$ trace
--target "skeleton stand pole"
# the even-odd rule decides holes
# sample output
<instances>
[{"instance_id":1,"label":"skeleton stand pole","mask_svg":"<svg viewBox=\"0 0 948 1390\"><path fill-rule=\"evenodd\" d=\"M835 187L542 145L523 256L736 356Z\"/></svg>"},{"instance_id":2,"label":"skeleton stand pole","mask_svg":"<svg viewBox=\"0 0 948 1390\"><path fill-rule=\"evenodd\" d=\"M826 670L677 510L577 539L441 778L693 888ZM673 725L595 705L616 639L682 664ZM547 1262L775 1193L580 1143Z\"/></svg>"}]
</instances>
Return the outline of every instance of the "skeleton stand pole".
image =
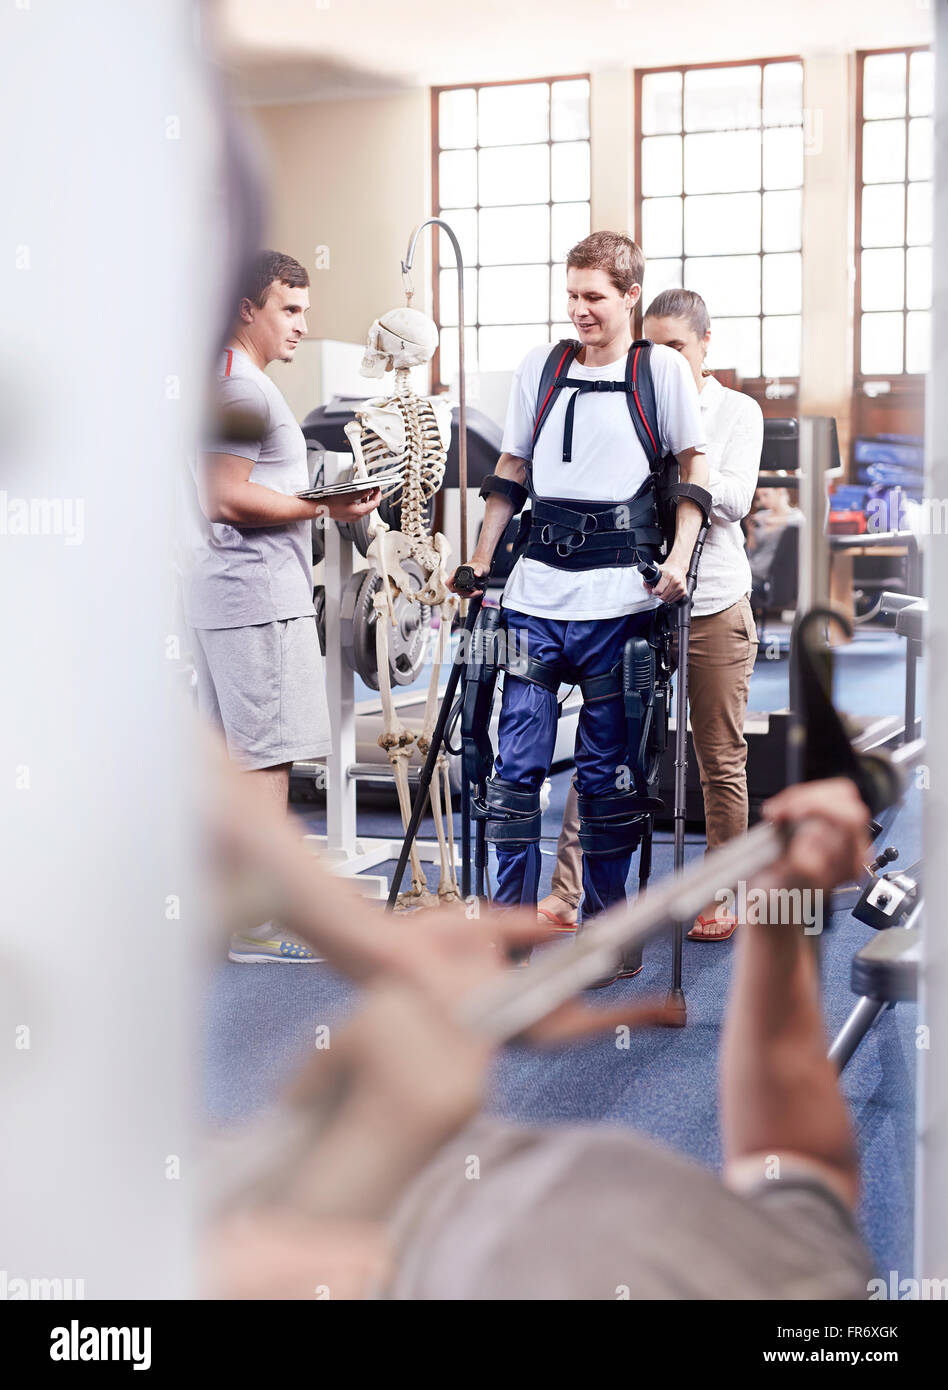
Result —
<instances>
[{"instance_id":1,"label":"skeleton stand pole","mask_svg":"<svg viewBox=\"0 0 948 1390\"><path fill-rule=\"evenodd\" d=\"M418 225L411 236L405 259L401 263L403 279L409 299L412 293L409 278L418 237L425 226L433 225L445 231L452 245L456 259L458 291L458 366L459 372L458 395L459 408L458 431L458 469L460 520L460 564L466 564L468 559L467 471L464 281L464 268L461 248L453 229L442 218L432 217ZM461 814L462 896L466 901L471 891L470 832L470 785L462 769L461 780ZM437 747L440 742L440 735L433 746ZM410 830L409 838L415 833Z\"/></svg>"},{"instance_id":2,"label":"skeleton stand pole","mask_svg":"<svg viewBox=\"0 0 948 1390\"><path fill-rule=\"evenodd\" d=\"M435 770L458 684L465 670L467 645L463 636L455 655L426 758L418 783L410 817L388 897L387 910L393 910L399 894L404 873L425 806L431 781ZM469 634L473 627L484 597L480 593L470 600L463 632ZM469 839L463 848L468 857L468 896L470 880Z\"/></svg>"}]
</instances>

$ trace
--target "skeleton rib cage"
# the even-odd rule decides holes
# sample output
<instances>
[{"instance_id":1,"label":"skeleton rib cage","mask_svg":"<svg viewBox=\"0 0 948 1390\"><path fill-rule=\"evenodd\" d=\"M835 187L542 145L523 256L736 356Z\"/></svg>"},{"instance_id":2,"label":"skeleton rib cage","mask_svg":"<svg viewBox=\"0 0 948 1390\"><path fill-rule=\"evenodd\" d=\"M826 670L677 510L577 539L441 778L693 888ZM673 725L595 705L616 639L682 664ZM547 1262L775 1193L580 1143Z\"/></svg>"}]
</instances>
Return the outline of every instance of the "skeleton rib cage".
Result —
<instances>
[{"instance_id":1,"label":"skeleton rib cage","mask_svg":"<svg viewBox=\"0 0 948 1390\"><path fill-rule=\"evenodd\" d=\"M411 394L393 397L384 402L383 409L396 408L403 417L405 445L400 455L364 420L361 439L363 460L370 473L376 468L398 466L402 468L402 482L392 495L401 500L399 531L412 542L411 554L426 570L438 568L439 560L432 544L426 504L442 485L445 471L446 458L436 417L430 401Z\"/></svg>"}]
</instances>

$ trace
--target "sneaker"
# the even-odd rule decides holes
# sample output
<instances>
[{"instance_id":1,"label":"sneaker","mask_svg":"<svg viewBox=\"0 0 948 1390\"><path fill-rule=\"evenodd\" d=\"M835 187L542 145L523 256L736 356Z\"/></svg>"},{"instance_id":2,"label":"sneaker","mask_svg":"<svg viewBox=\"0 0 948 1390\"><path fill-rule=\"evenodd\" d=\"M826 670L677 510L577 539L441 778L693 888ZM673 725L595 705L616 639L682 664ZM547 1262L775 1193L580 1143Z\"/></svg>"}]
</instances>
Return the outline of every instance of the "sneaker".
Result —
<instances>
[{"instance_id":1,"label":"sneaker","mask_svg":"<svg viewBox=\"0 0 948 1390\"><path fill-rule=\"evenodd\" d=\"M246 935L236 934L231 937L228 959L238 963L258 963L267 962L290 963L318 963L325 959L315 954L310 948L290 938L282 938L278 936L263 939Z\"/></svg>"}]
</instances>

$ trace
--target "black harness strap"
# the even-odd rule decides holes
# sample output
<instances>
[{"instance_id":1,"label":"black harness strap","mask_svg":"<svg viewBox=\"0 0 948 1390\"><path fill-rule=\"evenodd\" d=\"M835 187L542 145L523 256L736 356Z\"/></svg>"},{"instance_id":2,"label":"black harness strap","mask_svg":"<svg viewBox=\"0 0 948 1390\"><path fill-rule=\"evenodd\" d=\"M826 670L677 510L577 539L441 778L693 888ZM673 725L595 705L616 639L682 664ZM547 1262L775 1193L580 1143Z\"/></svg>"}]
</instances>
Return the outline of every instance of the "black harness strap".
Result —
<instances>
[{"instance_id":1,"label":"black harness strap","mask_svg":"<svg viewBox=\"0 0 948 1390\"><path fill-rule=\"evenodd\" d=\"M626 370L626 388L631 418L651 471L658 472L662 470L665 459L658 442L659 435L656 399L650 365L651 341L642 340L633 344L627 359Z\"/></svg>"},{"instance_id":2,"label":"black harness strap","mask_svg":"<svg viewBox=\"0 0 948 1390\"><path fill-rule=\"evenodd\" d=\"M571 462L571 455L574 417L577 396L590 392L619 392L627 393L628 389L626 382L596 380L590 381L577 381L568 377L561 377L553 382L553 388L566 388L574 391L567 405L564 424L563 462Z\"/></svg>"},{"instance_id":3,"label":"black harness strap","mask_svg":"<svg viewBox=\"0 0 948 1390\"><path fill-rule=\"evenodd\" d=\"M584 678L578 683L585 701L593 701L615 697L622 694L621 667L617 665L608 672L602 674Z\"/></svg>"},{"instance_id":4,"label":"black harness strap","mask_svg":"<svg viewBox=\"0 0 948 1390\"><path fill-rule=\"evenodd\" d=\"M629 566L658 557L674 532L673 506L660 487L678 477L674 460L662 452L654 387L650 366L651 342L639 339L630 346L623 380L587 380L569 376L570 367L583 346L576 340L561 340L549 354L541 374L531 453L560 390L571 391L564 415L563 462L571 462L576 400L582 394L619 391L625 394L632 424L649 466L649 477L632 499L620 504L539 497L533 485L532 468L528 466L527 477L532 505L530 533L524 553L527 557L560 568L583 570Z\"/></svg>"},{"instance_id":5,"label":"black harness strap","mask_svg":"<svg viewBox=\"0 0 948 1390\"><path fill-rule=\"evenodd\" d=\"M544 365L539 387L537 414L533 432L534 445L555 400L554 386L564 368L567 372L569 364L581 348L581 344L576 340L561 340L552 351Z\"/></svg>"},{"instance_id":6,"label":"black harness strap","mask_svg":"<svg viewBox=\"0 0 948 1390\"><path fill-rule=\"evenodd\" d=\"M660 449L656 402L649 363L652 344L647 340L638 340L631 345L627 358L624 381L582 380L569 377L569 369L582 347L577 340L561 340L550 354L542 372L538 395L538 405L533 434L534 447L554 403L557 389L565 389L574 392L568 402L564 424L563 462L570 462L576 399L579 394L620 391L625 393L632 422L652 471L660 471L665 461Z\"/></svg>"},{"instance_id":7,"label":"black harness strap","mask_svg":"<svg viewBox=\"0 0 948 1390\"><path fill-rule=\"evenodd\" d=\"M560 667L527 656L519 655L509 657L502 669L507 673L518 678L538 685L556 694L561 682Z\"/></svg>"}]
</instances>

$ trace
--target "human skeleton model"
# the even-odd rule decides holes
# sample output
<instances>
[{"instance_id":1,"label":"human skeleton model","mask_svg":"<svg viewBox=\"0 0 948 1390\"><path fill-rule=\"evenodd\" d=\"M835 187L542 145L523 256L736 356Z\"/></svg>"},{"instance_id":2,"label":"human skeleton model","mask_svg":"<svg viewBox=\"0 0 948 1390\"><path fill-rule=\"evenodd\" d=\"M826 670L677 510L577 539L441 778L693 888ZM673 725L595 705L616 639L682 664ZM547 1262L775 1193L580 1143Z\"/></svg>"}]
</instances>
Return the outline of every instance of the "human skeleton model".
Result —
<instances>
[{"instance_id":1,"label":"human skeleton model","mask_svg":"<svg viewBox=\"0 0 948 1390\"><path fill-rule=\"evenodd\" d=\"M400 307L385 314L371 326L361 369L363 375L378 378L395 369L394 394L365 401L345 430L353 452L357 478L381 467L402 466L400 531L392 530L374 510L369 521L368 558L381 577L382 587L375 597L377 663L385 729L377 742L387 753L394 772L403 823L406 831L411 811L407 767L415 748L426 757L437 716L439 674L457 600L447 587L449 544L443 534L432 535L427 520L427 502L442 485L451 433L451 409L444 400L419 397L411 390L409 368L429 361L439 340L435 323L417 310ZM440 624L422 730L415 732L400 720L393 704L389 666L389 626L397 623L393 601L398 592L413 602L439 610ZM397 899L399 909L461 900L454 865L453 821L447 757L441 752L431 783L430 798L440 852L440 877L437 898L428 891L419 855L413 845L411 888ZM447 837L442 806L442 787L447 818ZM407 570L402 562L414 561Z\"/></svg>"}]
</instances>

